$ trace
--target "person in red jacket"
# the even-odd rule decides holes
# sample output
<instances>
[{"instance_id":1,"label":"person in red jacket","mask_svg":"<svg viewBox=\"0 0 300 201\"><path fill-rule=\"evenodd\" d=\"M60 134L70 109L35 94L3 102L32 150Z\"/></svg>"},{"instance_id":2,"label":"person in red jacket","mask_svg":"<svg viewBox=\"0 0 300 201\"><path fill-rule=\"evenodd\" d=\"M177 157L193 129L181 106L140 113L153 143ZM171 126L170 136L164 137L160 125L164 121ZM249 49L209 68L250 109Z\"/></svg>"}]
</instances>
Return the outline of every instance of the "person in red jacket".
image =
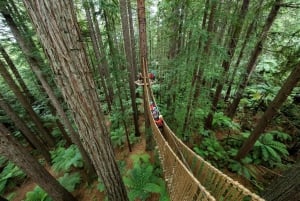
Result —
<instances>
[{"instance_id":1,"label":"person in red jacket","mask_svg":"<svg viewBox=\"0 0 300 201\"><path fill-rule=\"evenodd\" d=\"M161 115L159 115L159 117L155 119L155 122L160 131L163 132L163 123L164 125L163 116Z\"/></svg>"},{"instance_id":2,"label":"person in red jacket","mask_svg":"<svg viewBox=\"0 0 300 201\"><path fill-rule=\"evenodd\" d=\"M152 83L155 79L155 77L154 73L150 72L148 75L151 82L152 80Z\"/></svg>"}]
</instances>

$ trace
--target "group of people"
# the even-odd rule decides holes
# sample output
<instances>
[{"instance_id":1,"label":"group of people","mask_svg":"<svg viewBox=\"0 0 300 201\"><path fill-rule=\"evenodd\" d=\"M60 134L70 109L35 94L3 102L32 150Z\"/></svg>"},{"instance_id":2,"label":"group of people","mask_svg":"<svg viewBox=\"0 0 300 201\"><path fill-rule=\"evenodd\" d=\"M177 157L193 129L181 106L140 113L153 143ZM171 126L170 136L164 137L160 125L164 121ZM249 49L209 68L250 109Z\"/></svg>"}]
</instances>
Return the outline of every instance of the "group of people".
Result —
<instances>
[{"instance_id":1,"label":"group of people","mask_svg":"<svg viewBox=\"0 0 300 201\"><path fill-rule=\"evenodd\" d=\"M157 126L162 133L163 131L163 125L164 123L163 118L162 114L161 116L157 107L153 101L150 101L150 109L153 117Z\"/></svg>"},{"instance_id":2,"label":"group of people","mask_svg":"<svg viewBox=\"0 0 300 201\"><path fill-rule=\"evenodd\" d=\"M150 82L154 82L155 80L155 74L153 72L149 72L148 75L149 80L150 78ZM143 83L143 78L144 78L141 72L138 74L138 81L139 83Z\"/></svg>"}]
</instances>

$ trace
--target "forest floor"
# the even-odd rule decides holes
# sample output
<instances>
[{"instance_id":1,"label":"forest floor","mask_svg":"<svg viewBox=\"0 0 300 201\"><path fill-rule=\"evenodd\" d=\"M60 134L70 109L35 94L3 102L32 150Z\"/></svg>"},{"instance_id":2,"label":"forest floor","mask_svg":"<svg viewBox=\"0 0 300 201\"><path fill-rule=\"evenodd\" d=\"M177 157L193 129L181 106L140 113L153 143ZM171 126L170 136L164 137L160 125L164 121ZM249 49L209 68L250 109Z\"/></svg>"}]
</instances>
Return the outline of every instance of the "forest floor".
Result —
<instances>
[{"instance_id":1,"label":"forest floor","mask_svg":"<svg viewBox=\"0 0 300 201\"><path fill-rule=\"evenodd\" d=\"M115 155L117 160L125 161L127 170L132 168L133 164L131 157L133 155L147 153L151 156L154 155L150 152L146 152L146 143L144 135L144 117L141 115L139 119L140 131L142 131L140 139L136 143L132 145L132 150L130 153L127 145L121 148L115 148ZM105 200L105 194L101 192L97 189L98 181L91 182L93 184L89 184L83 179L83 181L76 189L72 194L80 201L101 201ZM13 201L23 201L26 197L26 193L33 190L36 185L30 178L27 178L22 184L12 190L15 194ZM247 188L252 191L254 186L247 180L241 176L226 170L221 170L226 174L243 185ZM146 201L155 201L159 200L159 195L154 194ZM216 133L218 137L224 136L221 131ZM53 172L50 167L46 167L51 174L55 176ZM79 170L82 173L84 170ZM108 126L110 124L108 121Z\"/></svg>"},{"instance_id":2,"label":"forest floor","mask_svg":"<svg viewBox=\"0 0 300 201\"><path fill-rule=\"evenodd\" d=\"M94 181L92 184L88 184L85 180L76 189L72 194L80 201L101 201L105 200L105 194L97 189L98 181ZM131 153L126 145L122 148L115 148L115 155L117 160L122 160L126 162L126 169L132 168L133 164L131 157L133 155L146 153L146 144L144 134L142 131L140 139L136 143L132 145L132 149ZM15 195L12 201L20 201L25 200L27 192L32 191L36 186L36 185L31 178L27 178L23 183L11 190ZM144 130L143 125L144 127L144 118L140 116L139 123L140 127L140 131ZM154 194L148 201L158 201L157 195ZM52 168L46 167L51 174L55 176L55 175L51 169ZM151 156L152 154L148 152ZM8 193L9 194L12 192Z\"/></svg>"}]
</instances>

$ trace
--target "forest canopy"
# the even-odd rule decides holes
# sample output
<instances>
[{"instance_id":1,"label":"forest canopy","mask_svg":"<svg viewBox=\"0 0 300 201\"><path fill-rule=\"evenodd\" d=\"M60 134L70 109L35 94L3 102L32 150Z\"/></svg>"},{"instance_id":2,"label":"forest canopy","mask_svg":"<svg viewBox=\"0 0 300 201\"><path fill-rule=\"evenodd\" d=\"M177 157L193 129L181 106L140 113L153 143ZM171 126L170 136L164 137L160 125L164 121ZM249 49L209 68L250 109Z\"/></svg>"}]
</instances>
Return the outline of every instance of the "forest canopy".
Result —
<instances>
[{"instance_id":1,"label":"forest canopy","mask_svg":"<svg viewBox=\"0 0 300 201\"><path fill-rule=\"evenodd\" d=\"M0 156L0 196L10 200L39 200L38 196L55 200L85 200L87 186L94 188L92 199L125 200L170 200L164 178L164 172L160 163L153 136L156 131L150 123L163 114L164 125L158 129L166 141L170 140L164 134L167 125L184 144L215 167L268 200L291 200L300 196L296 190L300 182L285 176L290 169L298 179L299 169L295 168L299 162L300 134L300 3L296 0L259 0L255 1L176 0L169 1L91 0L74 1L0 0L0 7ZM149 82L149 88L153 94L152 100L145 100L145 81ZM17 190L30 182L38 184L22 194ZM154 106L157 111L157 116L150 112L150 102L156 101ZM284 183L292 189L287 192L277 183Z\"/></svg>"}]
</instances>

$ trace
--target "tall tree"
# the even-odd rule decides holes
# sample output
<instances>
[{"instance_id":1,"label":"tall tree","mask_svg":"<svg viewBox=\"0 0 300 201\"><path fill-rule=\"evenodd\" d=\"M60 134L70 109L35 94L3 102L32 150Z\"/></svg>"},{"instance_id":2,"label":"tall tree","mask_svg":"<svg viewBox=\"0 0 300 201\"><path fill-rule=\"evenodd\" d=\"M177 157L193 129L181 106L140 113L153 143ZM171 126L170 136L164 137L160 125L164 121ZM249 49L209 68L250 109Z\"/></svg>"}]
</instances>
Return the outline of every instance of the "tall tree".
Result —
<instances>
[{"instance_id":1,"label":"tall tree","mask_svg":"<svg viewBox=\"0 0 300 201\"><path fill-rule=\"evenodd\" d=\"M36 29L57 80L57 82L62 91L65 100L73 112L74 119L77 126L85 148L91 157L97 173L101 178L105 186L109 201L127 201L128 199L126 190L119 170L115 158L109 134L104 119L105 119L101 109L99 97L95 88L95 84L88 61L84 46L80 37L80 32L75 13L73 2L69 0L62 2L57 1L45 2L41 2L37 0L26 0L24 2L30 17Z\"/></svg>"},{"instance_id":2,"label":"tall tree","mask_svg":"<svg viewBox=\"0 0 300 201\"><path fill-rule=\"evenodd\" d=\"M130 33L130 28L128 11L127 4L126 0L119 0L120 4L121 19L124 43L126 59L127 60L126 64L128 72L128 76L130 91L131 100L131 104L133 112L133 121L135 129L135 136L140 136L139 126L138 121L138 110L136 102L136 96L135 77L135 69L133 68L133 64L132 60L133 54L132 52L135 51L132 47Z\"/></svg>"},{"instance_id":3,"label":"tall tree","mask_svg":"<svg viewBox=\"0 0 300 201\"><path fill-rule=\"evenodd\" d=\"M90 4L91 8L91 11L93 15L93 22L95 27L96 35L96 36L100 50L101 56L101 62L103 70L105 76L108 89L109 97L111 103L113 103L113 100L114 94L112 80L110 76L110 72L109 68L108 59L105 53L105 47L103 43L103 39L102 34L100 30L100 27L99 22L97 18L97 12L95 11L95 7L94 3L92 3Z\"/></svg>"},{"instance_id":4,"label":"tall tree","mask_svg":"<svg viewBox=\"0 0 300 201\"><path fill-rule=\"evenodd\" d=\"M143 76L143 77L147 77L147 82L149 81L148 76L147 55L147 43L146 26L145 5L145 0L137 0L138 19L139 23L139 42L140 60ZM150 151L153 147L153 142L151 134L150 125L150 121L147 112L149 108L149 104L148 106L144 101L144 109L145 125L146 145L146 149ZM144 89L144 97L146 97L145 91Z\"/></svg>"},{"instance_id":5,"label":"tall tree","mask_svg":"<svg viewBox=\"0 0 300 201\"><path fill-rule=\"evenodd\" d=\"M99 38L101 35L97 37L96 29L98 24L95 24L96 19L94 20L93 21L90 9L90 8L94 6L92 2L88 1L87 2L89 3L84 3L87 1L83 0L83 2L87 19L89 29L91 38L92 40L93 52L94 50L96 61L96 65L99 72L100 78L101 86L103 89L103 90L108 107L109 111L111 111L111 106L112 102L110 97L109 94L108 87L105 78L105 70L104 70L106 67L102 65L104 64L105 65L103 60L104 56L103 51L100 51L100 47L99 42L100 38Z\"/></svg>"},{"instance_id":6,"label":"tall tree","mask_svg":"<svg viewBox=\"0 0 300 201\"><path fill-rule=\"evenodd\" d=\"M246 67L246 71L243 77L242 77L233 101L229 106L227 111L227 115L232 118L235 114L240 101L243 95L244 90L246 87L251 76L253 71L254 71L256 63L258 57L261 53L263 48L263 44L267 37L268 32L274 21L275 20L281 6L280 4L283 0L276 0L274 3L266 20L262 31L258 40L251 54L251 56L248 62Z\"/></svg>"},{"instance_id":7,"label":"tall tree","mask_svg":"<svg viewBox=\"0 0 300 201\"><path fill-rule=\"evenodd\" d=\"M7 157L10 160L18 166L42 188L56 201L76 201L73 195L64 188L59 183L44 167L40 165L38 161L31 156L26 149L15 140L12 135L4 125L0 123L0 155Z\"/></svg>"},{"instance_id":8,"label":"tall tree","mask_svg":"<svg viewBox=\"0 0 300 201\"><path fill-rule=\"evenodd\" d=\"M32 39L23 35L23 34L17 26L12 17L9 13L2 12L2 13L6 20L12 32L26 57L29 64L32 70L35 74L49 98L52 104L49 108L51 109L53 114L57 112L61 120L65 125L61 127L67 128L70 134L71 138L68 136L63 128L61 129L65 139L69 143L71 141L77 145L82 156L85 166L87 170L91 175L96 174L91 161L88 155L84 149L78 135L74 129L62 106L61 105L54 92L47 80L42 71L42 66L44 66L43 61L41 61L41 57L36 55L39 55L38 51L34 44ZM56 125L61 126L61 124L58 120ZM27 29L24 25L22 29Z\"/></svg>"},{"instance_id":9,"label":"tall tree","mask_svg":"<svg viewBox=\"0 0 300 201\"><path fill-rule=\"evenodd\" d=\"M242 5L239 13L237 16L236 24L232 23L233 28L232 29L234 30L231 37L227 48L227 52L228 58L224 59L222 63L223 71L225 75L229 72L230 63L234 55L237 44L238 44L240 33L242 29L244 19L247 13L249 4L249 0L243 0L243 4ZM217 86L216 91L214 95L212 103L211 110L205 121L205 128L210 129L212 126L213 117L217 107L223 87L224 86L225 76L223 81L220 81L218 85Z\"/></svg>"},{"instance_id":10,"label":"tall tree","mask_svg":"<svg viewBox=\"0 0 300 201\"><path fill-rule=\"evenodd\" d=\"M290 74L272 102L270 104L267 109L263 115L259 120L256 126L247 140L246 140L241 148L238 153L236 157L237 160L244 158L251 149L259 137L264 131L265 129L272 119L277 112L280 107L284 102L290 94L292 90L300 80L300 62L298 62L293 70Z\"/></svg>"},{"instance_id":11,"label":"tall tree","mask_svg":"<svg viewBox=\"0 0 300 201\"><path fill-rule=\"evenodd\" d=\"M8 65L9 69L11 70L13 74L20 86L23 92L24 96L28 98L30 103L32 103L34 102L34 98L32 94L30 92L27 86L21 76L18 70L9 56L2 45L0 43L0 50L1 54L5 60Z\"/></svg>"},{"instance_id":12,"label":"tall tree","mask_svg":"<svg viewBox=\"0 0 300 201\"><path fill-rule=\"evenodd\" d=\"M13 79L8 71L7 72L6 66L0 59L0 73L8 85L14 93L19 101L28 113L31 119L32 119L36 126L40 134L42 139L44 140L45 144L49 146L49 147L53 147L54 145L54 140L53 138L44 127L43 124L42 120L40 118L33 109L28 101L28 100L22 93L20 89Z\"/></svg>"},{"instance_id":13,"label":"tall tree","mask_svg":"<svg viewBox=\"0 0 300 201\"><path fill-rule=\"evenodd\" d=\"M32 144L44 157L49 164L51 163L51 157L49 152L43 144L38 138L37 135L33 134L33 133L23 120L19 117L9 104L7 104L3 97L1 93L0 94L0 106L5 112L7 116L9 116L16 126L22 133L30 144Z\"/></svg>"},{"instance_id":14,"label":"tall tree","mask_svg":"<svg viewBox=\"0 0 300 201\"><path fill-rule=\"evenodd\" d=\"M131 60L132 66L134 73L134 78L138 77L137 76L137 69L136 46L134 30L134 26L132 17L132 13L131 0L127 0L127 6L129 22L129 27L131 43L131 50L132 48L131 55Z\"/></svg>"}]
</instances>

